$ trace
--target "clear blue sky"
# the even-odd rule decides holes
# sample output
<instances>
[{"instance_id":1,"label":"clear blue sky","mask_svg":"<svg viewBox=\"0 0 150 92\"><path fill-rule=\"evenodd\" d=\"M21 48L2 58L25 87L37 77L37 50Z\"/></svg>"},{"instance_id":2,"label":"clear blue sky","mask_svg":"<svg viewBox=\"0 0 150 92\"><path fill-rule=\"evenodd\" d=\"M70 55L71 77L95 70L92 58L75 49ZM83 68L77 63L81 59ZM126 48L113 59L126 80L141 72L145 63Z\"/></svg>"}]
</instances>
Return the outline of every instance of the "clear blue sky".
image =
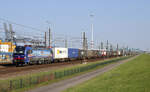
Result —
<instances>
[{"instance_id":1,"label":"clear blue sky","mask_svg":"<svg viewBox=\"0 0 150 92\"><path fill-rule=\"evenodd\" d=\"M53 24L52 31L55 31L56 34L64 34L74 36L80 36L82 31L86 31L89 41L90 39L90 33L91 35L90 28L90 20L89 15L90 11L93 11L95 15L94 20L94 38L97 42L106 41L108 39L110 42L115 44L118 43L122 45L127 45L130 47L132 47L144 49L150 48L150 37L149 39L150 31L150 0L0 0L0 18L8 19L9 20L22 24L34 27L39 29L43 29L43 33L45 31L48 25L46 22L47 20L51 22ZM22 28L17 27L14 29L19 30L25 30ZM32 30L31 30L31 32L36 32ZM0 23L2 23L1 19Z\"/></svg>"}]
</instances>

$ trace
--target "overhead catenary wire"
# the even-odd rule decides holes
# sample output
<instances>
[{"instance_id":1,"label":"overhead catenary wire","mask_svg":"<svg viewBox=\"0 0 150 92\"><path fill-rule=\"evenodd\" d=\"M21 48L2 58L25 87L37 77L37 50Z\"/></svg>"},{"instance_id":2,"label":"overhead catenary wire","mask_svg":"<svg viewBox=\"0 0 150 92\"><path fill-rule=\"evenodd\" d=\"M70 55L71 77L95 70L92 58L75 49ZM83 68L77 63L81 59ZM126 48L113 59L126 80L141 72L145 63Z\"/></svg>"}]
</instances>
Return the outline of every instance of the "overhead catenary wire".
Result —
<instances>
[{"instance_id":1,"label":"overhead catenary wire","mask_svg":"<svg viewBox=\"0 0 150 92\"><path fill-rule=\"evenodd\" d=\"M0 18L0 20L7 22L11 24L13 24L26 28L38 31L43 32L41 31L43 30L39 29L29 26L18 23L13 22L9 20L3 19L5 18Z\"/></svg>"},{"instance_id":2,"label":"overhead catenary wire","mask_svg":"<svg viewBox=\"0 0 150 92\"><path fill-rule=\"evenodd\" d=\"M17 26L25 28L34 30L40 32L40 36L42 32L43 33L44 32L40 29L35 28L30 26L25 25L14 22L11 21L3 18L0 18L0 20L4 21L4 23L7 23L17 25ZM20 30L16 30L15 28L14 32L15 30L16 34L22 35L22 33L24 34L29 32L26 32L29 30L23 31L25 32L20 32L22 29ZM4 30L4 28L0 28L1 30L0 31ZM29 36L30 34L25 34ZM19 33L17 33L18 31ZM37 34L37 33L36 32L36 34ZM33 35L31 35L31 36L32 36Z\"/></svg>"}]
</instances>

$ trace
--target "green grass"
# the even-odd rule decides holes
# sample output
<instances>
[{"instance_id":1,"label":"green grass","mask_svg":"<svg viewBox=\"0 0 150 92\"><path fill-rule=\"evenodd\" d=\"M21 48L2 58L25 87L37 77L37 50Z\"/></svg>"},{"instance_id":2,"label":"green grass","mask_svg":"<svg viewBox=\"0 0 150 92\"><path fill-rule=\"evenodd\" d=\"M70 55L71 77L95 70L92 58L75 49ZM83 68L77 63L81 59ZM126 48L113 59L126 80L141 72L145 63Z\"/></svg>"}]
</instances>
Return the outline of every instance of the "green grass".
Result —
<instances>
[{"instance_id":1,"label":"green grass","mask_svg":"<svg viewBox=\"0 0 150 92\"><path fill-rule=\"evenodd\" d=\"M144 54L131 61L121 65L108 72L107 72L100 76L98 76L92 79L78 85L74 87L68 89L63 92L150 92L150 55L146 54Z\"/></svg>"},{"instance_id":2,"label":"green grass","mask_svg":"<svg viewBox=\"0 0 150 92\"><path fill-rule=\"evenodd\" d=\"M37 87L38 87L52 83L62 80L70 78L81 74L86 73L90 71L92 71L96 69L101 68L111 63L115 63L116 62L112 62L105 64L97 66L98 67L90 68L87 72L87 70L84 70L84 71L71 74L70 74L66 76L65 76L62 74L62 77L51 79L53 80L42 80L44 79L46 78L44 77L49 78L50 73L51 74L55 74L56 71L58 74L61 73L59 74L63 73L65 71L70 70L68 71L75 69L86 67L86 69L88 68L87 66L95 65L100 63L107 62L114 60L118 60L127 58L129 57L123 57L121 58L116 58L103 61L92 62L87 64L81 64L69 67L57 69L58 70L51 70L47 72L42 72L36 73L31 75L19 76L15 78L11 78L6 80L0 80L0 85L3 85L1 86L0 87L0 91L8 92L12 91L13 92L23 92L23 91ZM13 83L12 87L13 89L14 90L9 90L10 84L10 79ZM20 84L20 79L22 79L22 82L23 86L21 89ZM37 78L41 78L39 79L43 82L37 83ZM32 82L30 86L30 81Z\"/></svg>"}]
</instances>

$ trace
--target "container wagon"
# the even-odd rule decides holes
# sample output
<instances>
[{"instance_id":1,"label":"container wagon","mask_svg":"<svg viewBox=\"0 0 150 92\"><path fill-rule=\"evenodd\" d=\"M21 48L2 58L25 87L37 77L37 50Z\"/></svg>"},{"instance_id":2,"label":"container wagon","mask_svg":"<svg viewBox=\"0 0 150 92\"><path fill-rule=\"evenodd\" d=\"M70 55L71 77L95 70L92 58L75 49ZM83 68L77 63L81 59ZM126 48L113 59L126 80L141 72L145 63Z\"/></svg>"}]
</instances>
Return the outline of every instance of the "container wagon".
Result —
<instances>
[{"instance_id":1,"label":"container wagon","mask_svg":"<svg viewBox=\"0 0 150 92\"><path fill-rule=\"evenodd\" d=\"M81 60L87 58L87 51L85 50L79 49L78 57L80 61Z\"/></svg>"},{"instance_id":2,"label":"container wagon","mask_svg":"<svg viewBox=\"0 0 150 92\"><path fill-rule=\"evenodd\" d=\"M98 53L99 55L98 50L87 50L87 59L96 58L98 58Z\"/></svg>"}]
</instances>

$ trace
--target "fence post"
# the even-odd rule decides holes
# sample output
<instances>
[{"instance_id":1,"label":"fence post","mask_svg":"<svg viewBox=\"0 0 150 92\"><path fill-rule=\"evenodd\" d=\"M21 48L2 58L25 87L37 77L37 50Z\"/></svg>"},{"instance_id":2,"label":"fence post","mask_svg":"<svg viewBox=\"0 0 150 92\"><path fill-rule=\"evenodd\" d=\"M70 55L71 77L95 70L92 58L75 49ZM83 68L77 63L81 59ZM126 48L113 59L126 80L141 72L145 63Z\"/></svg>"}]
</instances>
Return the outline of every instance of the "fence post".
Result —
<instances>
[{"instance_id":1,"label":"fence post","mask_svg":"<svg viewBox=\"0 0 150 92\"><path fill-rule=\"evenodd\" d=\"M57 72L55 72L55 77L57 80Z\"/></svg>"},{"instance_id":2,"label":"fence post","mask_svg":"<svg viewBox=\"0 0 150 92\"><path fill-rule=\"evenodd\" d=\"M60 72L58 72L58 80L60 77Z\"/></svg>"},{"instance_id":3,"label":"fence post","mask_svg":"<svg viewBox=\"0 0 150 92\"><path fill-rule=\"evenodd\" d=\"M62 70L60 73L60 78L62 78L63 77Z\"/></svg>"},{"instance_id":4,"label":"fence post","mask_svg":"<svg viewBox=\"0 0 150 92\"><path fill-rule=\"evenodd\" d=\"M24 80L20 79L20 88L23 88L23 81Z\"/></svg>"},{"instance_id":5,"label":"fence post","mask_svg":"<svg viewBox=\"0 0 150 92\"><path fill-rule=\"evenodd\" d=\"M64 76L66 76L65 70L62 72L64 72Z\"/></svg>"},{"instance_id":6,"label":"fence post","mask_svg":"<svg viewBox=\"0 0 150 92\"><path fill-rule=\"evenodd\" d=\"M61 75L63 78L64 76L64 72L62 70Z\"/></svg>"},{"instance_id":7,"label":"fence post","mask_svg":"<svg viewBox=\"0 0 150 92\"><path fill-rule=\"evenodd\" d=\"M51 77L51 72L48 76L48 81L52 80L51 79L50 75Z\"/></svg>"},{"instance_id":8,"label":"fence post","mask_svg":"<svg viewBox=\"0 0 150 92\"><path fill-rule=\"evenodd\" d=\"M76 68L76 73L78 73L78 68Z\"/></svg>"},{"instance_id":9,"label":"fence post","mask_svg":"<svg viewBox=\"0 0 150 92\"><path fill-rule=\"evenodd\" d=\"M75 74L75 69L73 69L73 74Z\"/></svg>"},{"instance_id":10,"label":"fence post","mask_svg":"<svg viewBox=\"0 0 150 92\"><path fill-rule=\"evenodd\" d=\"M78 73L78 68L76 68L76 73Z\"/></svg>"},{"instance_id":11,"label":"fence post","mask_svg":"<svg viewBox=\"0 0 150 92\"><path fill-rule=\"evenodd\" d=\"M38 85L39 81L39 76L37 76L37 82L36 82Z\"/></svg>"},{"instance_id":12,"label":"fence post","mask_svg":"<svg viewBox=\"0 0 150 92\"><path fill-rule=\"evenodd\" d=\"M46 81L46 77L44 73L43 76L42 75L39 79L41 80L38 82L45 82ZM42 78L41 79L41 77L42 77Z\"/></svg>"},{"instance_id":13,"label":"fence post","mask_svg":"<svg viewBox=\"0 0 150 92\"><path fill-rule=\"evenodd\" d=\"M13 86L13 82L14 81L10 80L10 90L12 90Z\"/></svg>"},{"instance_id":14,"label":"fence post","mask_svg":"<svg viewBox=\"0 0 150 92\"><path fill-rule=\"evenodd\" d=\"M29 77L29 85L32 85L32 81L31 83L32 80L32 77Z\"/></svg>"},{"instance_id":15,"label":"fence post","mask_svg":"<svg viewBox=\"0 0 150 92\"><path fill-rule=\"evenodd\" d=\"M61 76L61 72L58 72L58 80Z\"/></svg>"},{"instance_id":16,"label":"fence post","mask_svg":"<svg viewBox=\"0 0 150 92\"><path fill-rule=\"evenodd\" d=\"M69 70L67 70L67 77L69 74Z\"/></svg>"},{"instance_id":17,"label":"fence post","mask_svg":"<svg viewBox=\"0 0 150 92\"><path fill-rule=\"evenodd\" d=\"M77 68L79 69L79 74L81 72L81 68Z\"/></svg>"},{"instance_id":18,"label":"fence post","mask_svg":"<svg viewBox=\"0 0 150 92\"><path fill-rule=\"evenodd\" d=\"M70 71L70 75L72 75L72 68Z\"/></svg>"},{"instance_id":19,"label":"fence post","mask_svg":"<svg viewBox=\"0 0 150 92\"><path fill-rule=\"evenodd\" d=\"M70 71L68 69L67 71L67 76L71 75L70 74Z\"/></svg>"}]
</instances>

